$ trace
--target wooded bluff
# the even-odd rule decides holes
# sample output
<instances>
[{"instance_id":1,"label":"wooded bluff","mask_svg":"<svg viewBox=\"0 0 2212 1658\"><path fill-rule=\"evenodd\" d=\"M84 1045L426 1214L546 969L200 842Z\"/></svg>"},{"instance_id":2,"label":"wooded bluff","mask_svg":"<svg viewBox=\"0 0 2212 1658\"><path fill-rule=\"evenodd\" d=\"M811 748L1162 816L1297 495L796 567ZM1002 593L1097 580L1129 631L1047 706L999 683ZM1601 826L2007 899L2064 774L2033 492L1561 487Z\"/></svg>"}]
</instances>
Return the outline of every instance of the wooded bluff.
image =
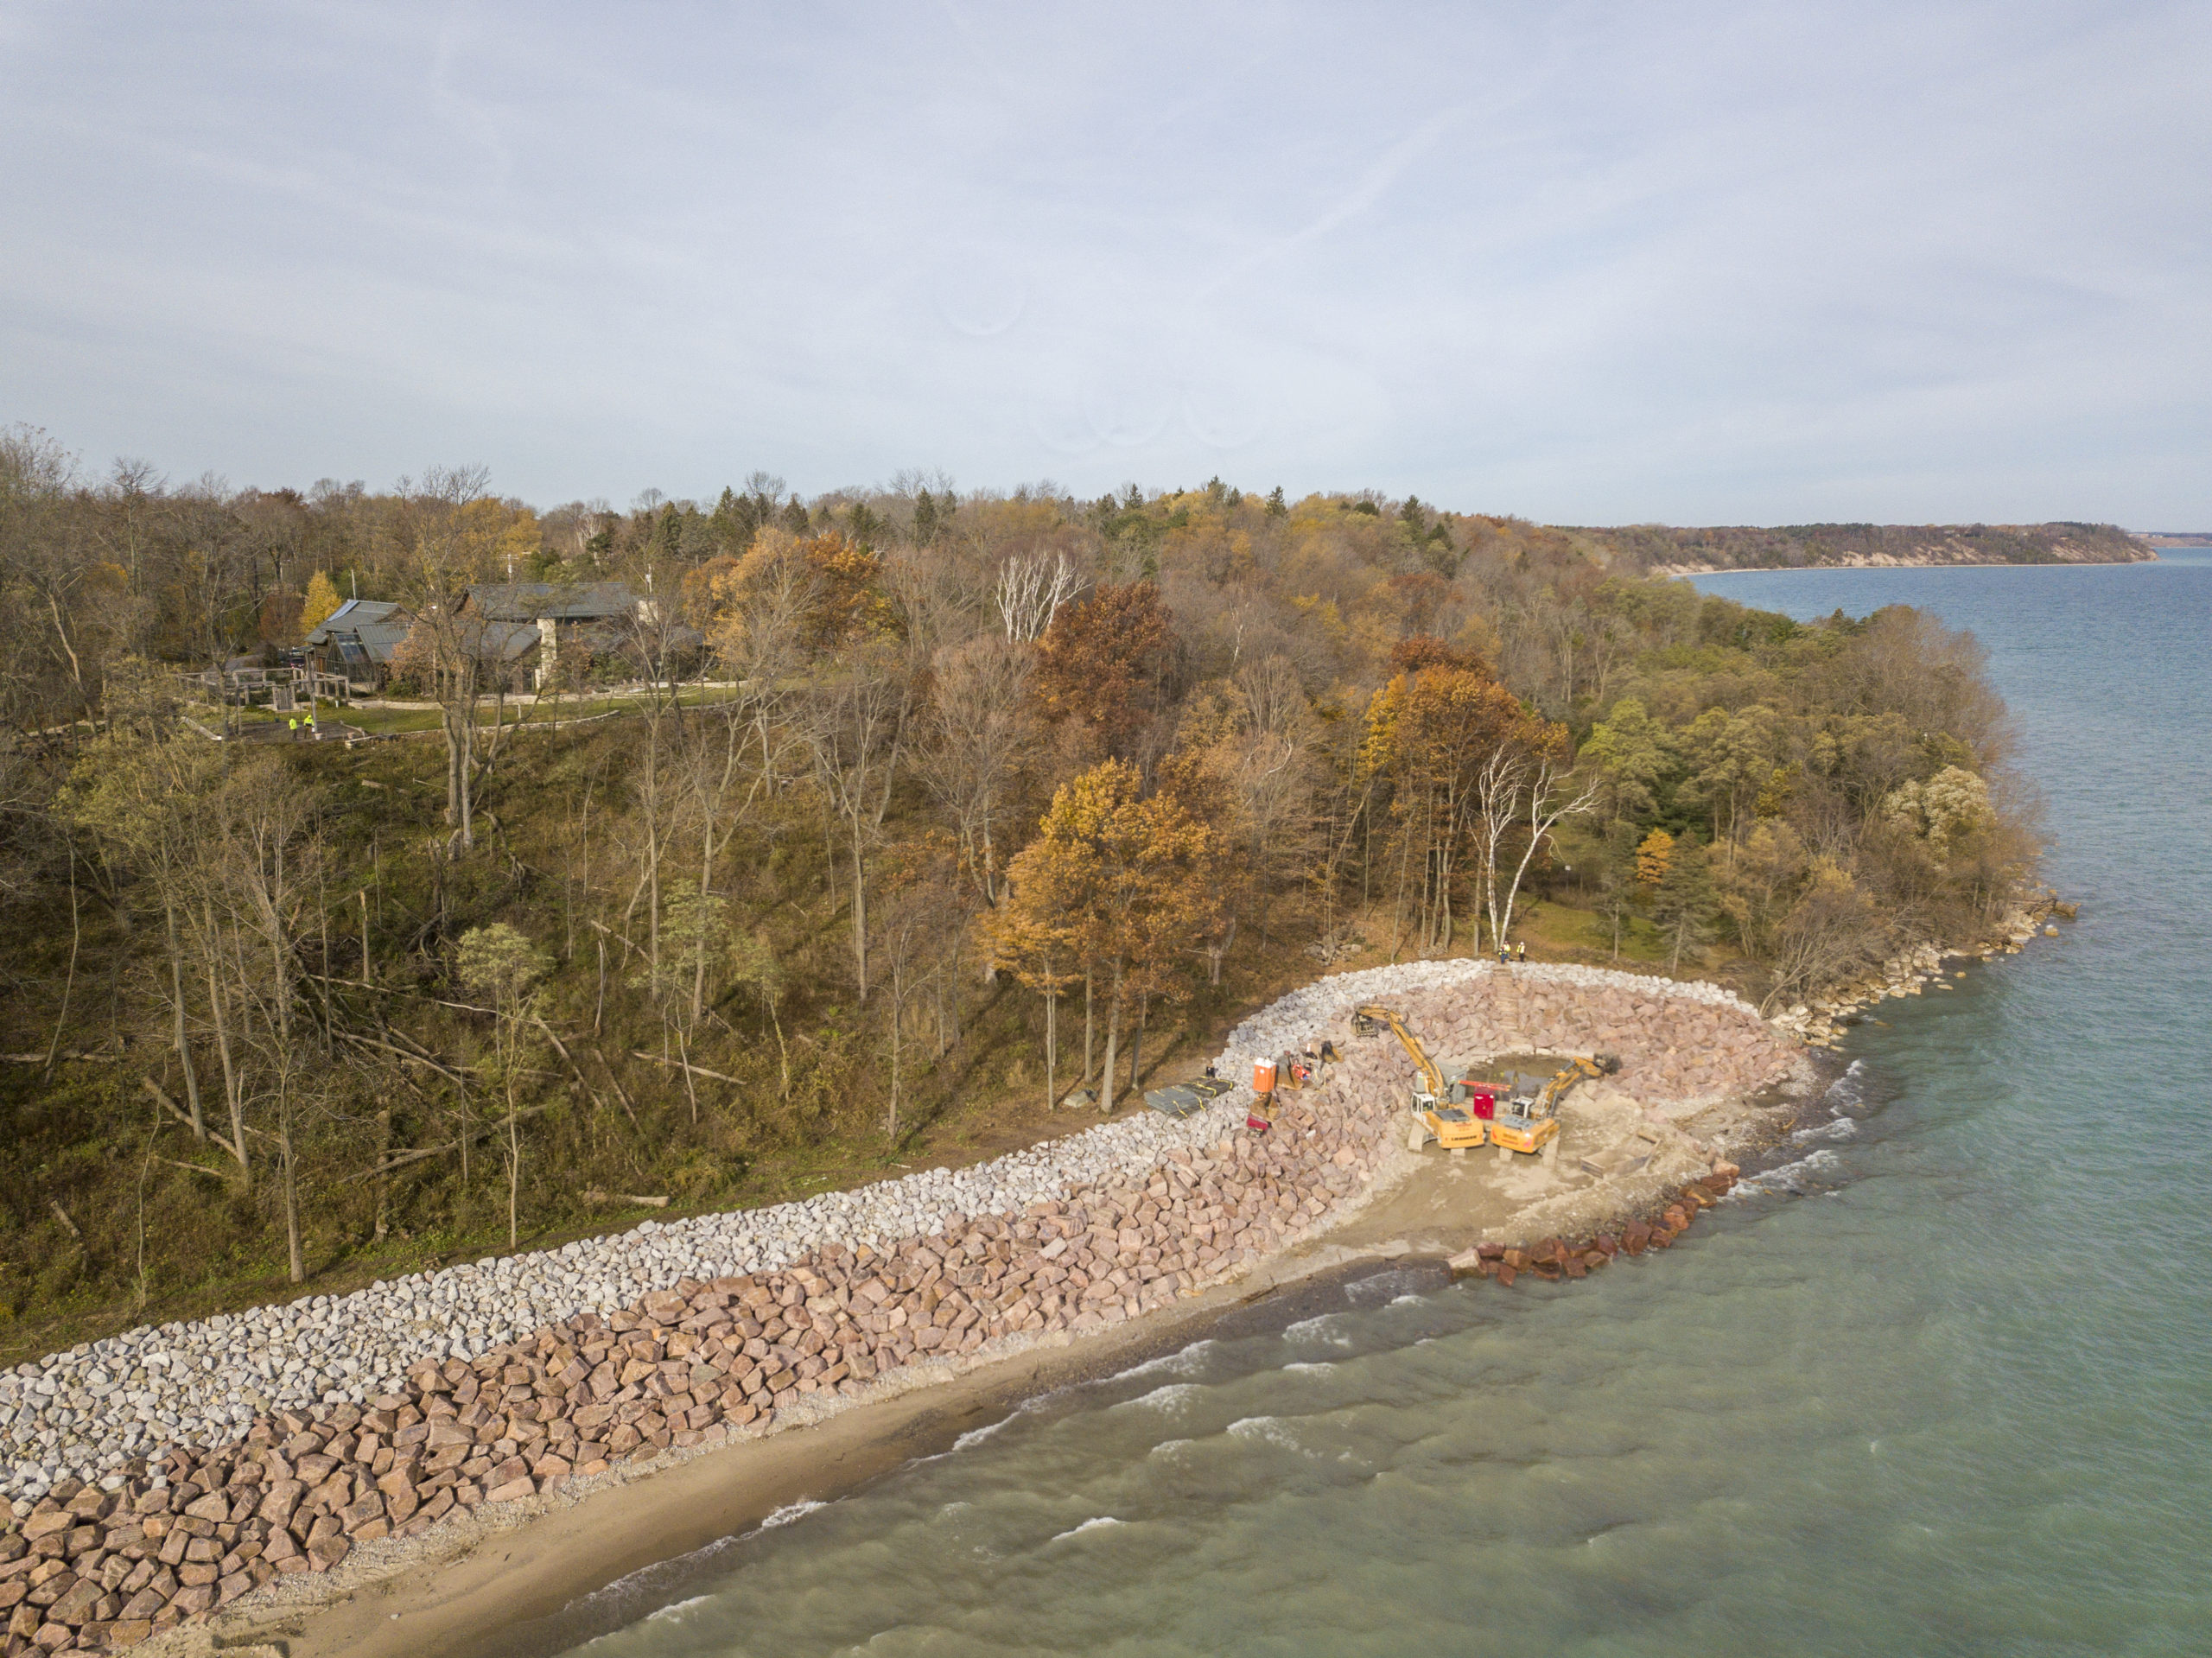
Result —
<instances>
[{"instance_id":1,"label":"wooded bluff","mask_svg":"<svg viewBox=\"0 0 2212 1658\"><path fill-rule=\"evenodd\" d=\"M1190 1063L1243 1010L1330 967L1498 950L1715 977L1770 1008L1806 996L1913 943L1984 931L2034 867L2037 829L1976 645L1910 608L1802 625L1638 574L1668 557L1628 532L1567 530L1362 493L1290 499L1225 486L1077 500L1051 485L965 494L919 477L803 501L762 473L712 501L534 508L493 495L480 471L438 468L389 492L174 487L131 466L95 482L35 432L0 440L0 925L6 930L0 1359L150 1319L357 1284L461 1254L556 1242L652 1213L744 1205L1035 1139L1087 1088L1095 1104Z\"/></svg>"}]
</instances>

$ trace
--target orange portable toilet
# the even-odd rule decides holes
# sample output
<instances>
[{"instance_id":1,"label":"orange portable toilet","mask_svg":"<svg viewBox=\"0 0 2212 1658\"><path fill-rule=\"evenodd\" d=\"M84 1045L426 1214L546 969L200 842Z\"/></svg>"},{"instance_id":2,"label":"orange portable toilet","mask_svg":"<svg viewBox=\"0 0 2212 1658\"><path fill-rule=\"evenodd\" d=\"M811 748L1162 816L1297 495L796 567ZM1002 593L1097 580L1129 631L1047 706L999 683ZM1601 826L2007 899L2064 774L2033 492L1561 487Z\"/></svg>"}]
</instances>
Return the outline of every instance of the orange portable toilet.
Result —
<instances>
[{"instance_id":1,"label":"orange portable toilet","mask_svg":"<svg viewBox=\"0 0 2212 1658\"><path fill-rule=\"evenodd\" d=\"M1276 1086L1277 1065L1273 1059L1255 1059L1254 1063L1252 1088L1255 1093L1264 1095L1272 1093Z\"/></svg>"}]
</instances>

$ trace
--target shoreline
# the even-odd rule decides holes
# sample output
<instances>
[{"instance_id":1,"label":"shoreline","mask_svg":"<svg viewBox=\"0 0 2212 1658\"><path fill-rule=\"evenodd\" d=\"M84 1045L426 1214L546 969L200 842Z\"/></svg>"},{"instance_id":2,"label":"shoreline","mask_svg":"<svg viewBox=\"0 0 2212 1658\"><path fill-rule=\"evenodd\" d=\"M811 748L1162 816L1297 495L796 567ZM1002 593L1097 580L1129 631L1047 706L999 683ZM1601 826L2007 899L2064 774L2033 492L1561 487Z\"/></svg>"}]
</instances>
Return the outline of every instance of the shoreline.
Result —
<instances>
[{"instance_id":1,"label":"shoreline","mask_svg":"<svg viewBox=\"0 0 2212 1658\"><path fill-rule=\"evenodd\" d=\"M1656 565L1648 568L1645 575L1653 580L1688 579L1700 576L1744 574L1808 574L1852 570L1949 569L2037 569L2132 567L2162 561L2158 549L2150 549L2139 558L2078 560L2059 559L2037 562L1994 559L1861 560L1819 564L1713 568L1676 564Z\"/></svg>"},{"instance_id":2,"label":"shoreline","mask_svg":"<svg viewBox=\"0 0 2212 1658\"><path fill-rule=\"evenodd\" d=\"M634 1622L656 1603L678 1598L685 1579L711 1572L716 1545L744 1540L791 1508L836 1502L916 1460L951 1452L966 1433L987 1430L1038 1398L1105 1382L1221 1330L1253 1309L1268 1309L1266 1322L1291 1322L1374 1264L1395 1261L1432 1266L1440 1282L1450 1274L1443 1259L1320 1242L1289 1249L1247 1279L1081 1339L1065 1334L840 1412L821 1422L642 1469L538 1517L514 1517L377 1579L302 1609L268 1607L215 1622L206 1632L228 1652L283 1641L290 1658L402 1658L432 1651L454 1658L544 1658Z\"/></svg>"},{"instance_id":3,"label":"shoreline","mask_svg":"<svg viewBox=\"0 0 2212 1658\"><path fill-rule=\"evenodd\" d=\"M1554 1255L1514 1264L1526 1252L1471 1242L1458 1255L1381 1236L1391 1204L1421 1183L1416 1163L1318 1237L1291 1244L1244 1277L1084 1337L1058 1331L1017 1352L988 1356L781 1432L639 1465L599 1488L573 1494L542 1513L499 1515L359 1583L301 1581L324 1591L296 1606L242 1607L203 1631L224 1652L284 1649L288 1658L402 1658L432 1650L453 1658L545 1658L632 1623L715 1570L711 1556L775 1523L779 1514L836 1502L919 1459L950 1452L968 1433L988 1430L1034 1400L1109 1381L1198 1341L1287 1324L1335 1308L1340 1291L1380 1267L1433 1272L1439 1284L1478 1275L1510 1288L1524 1274L1554 1283L1589 1276ZM1662 1199L1653 1225L1628 1207L1599 1223L1609 1259L1665 1250L1722 1194L1691 1197L1696 1182ZM1822 1094L1829 1077L1768 1111L1763 1144L1780 1147ZM1645 1230L1632 1248L1611 1248L1609 1227ZM210 1648L181 1644L159 1650L198 1653ZM1679 1203L1679 1225L1662 1218Z\"/></svg>"},{"instance_id":4,"label":"shoreline","mask_svg":"<svg viewBox=\"0 0 2212 1658\"><path fill-rule=\"evenodd\" d=\"M1244 1134L1242 1090L1182 1124L1145 1113L1104 1126L1083 1172L1055 1172L1058 1197L1032 1193L1023 1153L1001 1161L1020 1177L1008 1197L983 1165L925 1235L841 1245L853 1218L799 1210L824 1222L771 1265L733 1273L709 1228L696 1241L654 1228L645 1239L696 1272L607 1315L588 1310L468 1358L413 1361L404 1385L365 1401L264 1415L235 1440L168 1455L147 1473L47 1497L11 1530L40 1552L0 1566L16 1616L80 1648L200 1653L270 1634L303 1654L424 1651L420 1610L391 1645L394 1595L467 1622L482 1604L497 1627L554 1614L592 1588L741 1529L791 1500L826 1457L860 1480L905 1461L918 1437L944 1437L993 1400L1033 1394L1335 1266L1413 1255L1490 1277L1578 1278L1647 1246L1663 1248L1734 1180L1732 1151L1764 1140L1816 1079L1807 1049L1717 987L1591 969L1445 959L1330 976L1287 994L1240 1025L1223 1057L1235 1076L1251 1058L1329 1034L1343 1054L1309 1093L1286 1095L1273 1134ZM1393 1041L1355 1039L1351 1007L1379 995L1401 1011L1437 1052L1484 1065L1552 1068L1541 1056L1618 1049L1624 1070L1569 1097L1547 1153L1409 1152L1402 1142L1408 1060Z\"/></svg>"}]
</instances>

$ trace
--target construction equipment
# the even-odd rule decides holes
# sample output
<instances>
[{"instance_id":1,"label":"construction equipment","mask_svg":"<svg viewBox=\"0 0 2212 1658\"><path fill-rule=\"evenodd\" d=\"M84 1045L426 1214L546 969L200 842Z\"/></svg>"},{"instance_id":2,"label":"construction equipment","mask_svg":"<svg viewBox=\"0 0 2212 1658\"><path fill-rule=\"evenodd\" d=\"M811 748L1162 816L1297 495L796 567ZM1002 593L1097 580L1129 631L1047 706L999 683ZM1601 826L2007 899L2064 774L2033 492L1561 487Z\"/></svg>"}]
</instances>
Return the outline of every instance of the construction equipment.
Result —
<instances>
[{"instance_id":1,"label":"construction equipment","mask_svg":"<svg viewBox=\"0 0 2212 1658\"><path fill-rule=\"evenodd\" d=\"M1450 1150L1478 1147L1486 1142L1486 1125L1463 1104L1454 1102L1440 1069L1396 1013L1376 1004L1360 1007L1355 1013L1354 1029L1362 1035L1375 1035L1386 1026L1396 1036L1420 1072L1421 1083L1411 1091L1412 1118L1408 1134L1408 1149L1418 1152L1433 1140Z\"/></svg>"},{"instance_id":2,"label":"construction equipment","mask_svg":"<svg viewBox=\"0 0 2212 1658\"><path fill-rule=\"evenodd\" d=\"M1584 1081L1618 1072L1620 1060L1610 1052L1575 1058L1533 1094L1519 1089L1497 1115L1489 1128L1489 1140L1508 1151L1535 1154L1541 1152L1559 1134L1558 1109L1567 1095Z\"/></svg>"}]
</instances>

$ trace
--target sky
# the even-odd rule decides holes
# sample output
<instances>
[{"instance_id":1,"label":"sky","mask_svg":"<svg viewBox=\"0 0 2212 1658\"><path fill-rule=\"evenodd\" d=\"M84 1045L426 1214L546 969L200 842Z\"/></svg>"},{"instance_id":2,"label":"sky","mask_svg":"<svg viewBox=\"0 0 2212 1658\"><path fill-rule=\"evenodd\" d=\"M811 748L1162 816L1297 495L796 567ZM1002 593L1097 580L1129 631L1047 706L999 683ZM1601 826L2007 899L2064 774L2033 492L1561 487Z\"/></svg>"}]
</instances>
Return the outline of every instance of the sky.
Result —
<instances>
[{"instance_id":1,"label":"sky","mask_svg":"<svg viewBox=\"0 0 2212 1658\"><path fill-rule=\"evenodd\" d=\"M435 464L486 464L497 490L536 502L713 495L761 468L808 495L919 470L972 489L1050 480L1076 492L1198 485L1411 492L1443 506L1570 524L2109 521L2152 530L2212 527L2212 7L2196 3L1641 3L891 4L0 3L0 421L42 427L99 475L119 455L261 487L358 478L379 489Z\"/></svg>"}]
</instances>

